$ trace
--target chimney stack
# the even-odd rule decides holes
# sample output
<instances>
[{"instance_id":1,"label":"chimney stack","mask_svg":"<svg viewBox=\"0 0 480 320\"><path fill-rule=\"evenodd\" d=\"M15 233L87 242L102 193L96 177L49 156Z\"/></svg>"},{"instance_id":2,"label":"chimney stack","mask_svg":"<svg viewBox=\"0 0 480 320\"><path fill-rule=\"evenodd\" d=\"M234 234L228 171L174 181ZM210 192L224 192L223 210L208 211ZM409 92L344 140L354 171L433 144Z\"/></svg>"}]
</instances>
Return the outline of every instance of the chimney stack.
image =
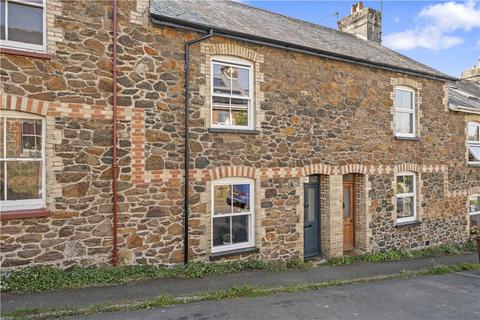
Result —
<instances>
[{"instance_id":1,"label":"chimney stack","mask_svg":"<svg viewBox=\"0 0 480 320\"><path fill-rule=\"evenodd\" d=\"M479 84L480 84L480 60L479 58L478 64L469 69L463 71L460 78L461 80L465 80Z\"/></svg>"},{"instance_id":2,"label":"chimney stack","mask_svg":"<svg viewBox=\"0 0 480 320\"><path fill-rule=\"evenodd\" d=\"M364 40L374 41L380 44L381 42L381 18L382 20L381 13L373 9L369 8L364 8L362 0L351 7L351 14L341 19L338 23L338 27L340 31L351 33Z\"/></svg>"}]
</instances>

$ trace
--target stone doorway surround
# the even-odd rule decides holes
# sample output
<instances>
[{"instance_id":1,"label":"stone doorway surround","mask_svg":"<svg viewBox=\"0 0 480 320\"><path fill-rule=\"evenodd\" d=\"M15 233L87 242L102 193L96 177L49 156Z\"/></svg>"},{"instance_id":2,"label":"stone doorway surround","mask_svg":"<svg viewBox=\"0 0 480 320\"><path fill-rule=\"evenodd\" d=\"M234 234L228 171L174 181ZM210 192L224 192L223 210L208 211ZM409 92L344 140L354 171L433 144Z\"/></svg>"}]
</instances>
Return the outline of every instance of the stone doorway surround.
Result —
<instances>
[{"instance_id":1,"label":"stone doorway surround","mask_svg":"<svg viewBox=\"0 0 480 320\"><path fill-rule=\"evenodd\" d=\"M320 175L320 214L322 223L320 232L321 234L321 241L322 255L327 258L336 257L341 257L344 255L343 246L343 186L344 174L335 174L333 175ZM369 251L369 246L370 230L368 226L368 210L367 191L368 177L366 174L354 173L354 188L355 192L354 197L355 204L354 227L354 237L355 251L359 253Z\"/></svg>"}]
</instances>

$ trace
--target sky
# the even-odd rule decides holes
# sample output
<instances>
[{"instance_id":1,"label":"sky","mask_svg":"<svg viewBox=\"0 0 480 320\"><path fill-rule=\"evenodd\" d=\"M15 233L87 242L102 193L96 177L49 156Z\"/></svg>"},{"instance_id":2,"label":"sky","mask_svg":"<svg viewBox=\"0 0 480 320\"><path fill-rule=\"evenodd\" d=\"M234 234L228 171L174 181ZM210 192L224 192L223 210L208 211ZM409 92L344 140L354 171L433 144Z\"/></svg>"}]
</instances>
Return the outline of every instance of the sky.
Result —
<instances>
[{"instance_id":1,"label":"sky","mask_svg":"<svg viewBox=\"0 0 480 320\"><path fill-rule=\"evenodd\" d=\"M364 6L383 11L382 32L382 45L386 46L407 56L452 76L459 77L462 71L473 66L479 62L480 56L480 0L452 1L415 1L407 0L399 1L385 0L383 1L363 1ZM341 18L350 14L351 5L357 2L356 0L340 1L316 0L277 0L273 1L259 0L236 0L253 6L333 28L337 28L335 12Z\"/></svg>"}]
</instances>

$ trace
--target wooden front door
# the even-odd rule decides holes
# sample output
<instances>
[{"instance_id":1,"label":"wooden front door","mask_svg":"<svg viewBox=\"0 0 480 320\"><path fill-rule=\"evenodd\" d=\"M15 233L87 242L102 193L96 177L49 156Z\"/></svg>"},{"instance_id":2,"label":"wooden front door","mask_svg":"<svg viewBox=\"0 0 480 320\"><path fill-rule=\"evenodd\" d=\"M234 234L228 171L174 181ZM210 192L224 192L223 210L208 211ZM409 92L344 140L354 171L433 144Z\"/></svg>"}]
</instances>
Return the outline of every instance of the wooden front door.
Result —
<instances>
[{"instance_id":1,"label":"wooden front door","mask_svg":"<svg viewBox=\"0 0 480 320\"><path fill-rule=\"evenodd\" d=\"M344 251L352 250L354 247L354 186L353 181L344 182L343 191L343 239L344 239L343 243Z\"/></svg>"}]
</instances>

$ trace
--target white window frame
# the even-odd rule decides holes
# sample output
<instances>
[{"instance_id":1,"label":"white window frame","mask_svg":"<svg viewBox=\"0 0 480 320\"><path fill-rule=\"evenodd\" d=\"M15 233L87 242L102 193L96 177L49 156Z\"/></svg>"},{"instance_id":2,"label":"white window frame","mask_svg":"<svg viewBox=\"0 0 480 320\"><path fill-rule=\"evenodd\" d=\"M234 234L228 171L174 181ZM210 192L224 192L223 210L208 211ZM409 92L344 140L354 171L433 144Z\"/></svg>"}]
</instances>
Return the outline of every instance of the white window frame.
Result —
<instances>
[{"instance_id":1,"label":"white window frame","mask_svg":"<svg viewBox=\"0 0 480 320\"><path fill-rule=\"evenodd\" d=\"M28 51L42 52L46 52L47 45L46 40L47 42L46 13L47 10L46 5L46 0L43 0L43 4L34 3L27 0L5 0L5 35L5 39L0 41L0 47L5 48L18 49ZM32 44L18 41L14 41L8 40L8 2L20 4L33 7L43 8L43 44L41 45Z\"/></svg>"},{"instance_id":2,"label":"white window frame","mask_svg":"<svg viewBox=\"0 0 480 320\"><path fill-rule=\"evenodd\" d=\"M402 173L397 173L395 176L395 213L396 217L398 213L397 210L397 199L400 198L408 198L413 197L414 206L413 211L413 216L404 218L399 218L397 217L397 223L401 223L417 221L417 196L416 191L417 193L416 184L416 173L412 172L400 172ZM409 193L397 193L396 190L397 178L401 176L413 176L413 192Z\"/></svg>"},{"instance_id":3,"label":"white window frame","mask_svg":"<svg viewBox=\"0 0 480 320\"><path fill-rule=\"evenodd\" d=\"M396 137L406 137L411 138L416 137L416 99L415 90L409 87L403 86L394 86L394 98L393 100L395 112L394 115L394 133ZM397 132L396 121L397 123L397 113L405 113L412 114L412 128L413 132L409 133L405 133ZM409 92L412 94L412 109L402 108L398 108L396 104L396 92L397 90Z\"/></svg>"},{"instance_id":4,"label":"white window frame","mask_svg":"<svg viewBox=\"0 0 480 320\"><path fill-rule=\"evenodd\" d=\"M475 198L480 198L480 194L477 194L469 196L467 200L467 204L469 216L468 222L471 229L470 220L471 222L471 217L474 216L480 215L480 211L471 211L470 208L470 201Z\"/></svg>"},{"instance_id":5,"label":"white window frame","mask_svg":"<svg viewBox=\"0 0 480 320\"><path fill-rule=\"evenodd\" d=\"M6 182L8 178L7 174L6 165L7 161L41 161L41 180L42 178L41 193L42 197L39 199L17 200L6 200L0 201L0 212L9 211L29 210L45 208L46 198L46 191L45 152L45 136L46 132L45 123L45 118L43 117L25 113L2 110L0 117L0 121L3 121L3 133L4 141L2 146L3 150L3 157L0 158L0 161L4 162L4 179ZM40 120L42 123L41 158L7 158L6 141L7 133L6 118L10 119L31 120ZM6 199L7 189L5 185L4 190L4 199Z\"/></svg>"},{"instance_id":6,"label":"white window frame","mask_svg":"<svg viewBox=\"0 0 480 320\"><path fill-rule=\"evenodd\" d=\"M211 186L211 220L210 224L211 232L211 253L217 253L227 251L253 247L255 244L255 221L254 182L252 179L244 178L225 178L212 181ZM215 186L230 185L234 185L237 184L250 184L250 212L248 213L243 212L239 213L222 214L216 215L214 213ZM242 216L247 214L249 217L248 222L249 220L248 232L249 230L249 241L242 243L218 246L213 245L214 240L213 229L213 218L226 217Z\"/></svg>"},{"instance_id":7,"label":"white window frame","mask_svg":"<svg viewBox=\"0 0 480 320\"><path fill-rule=\"evenodd\" d=\"M467 158L468 164L480 165L480 159L477 160L479 161L469 161L468 158L468 154L471 152L470 149L472 146L476 146L480 147L480 123L474 122L468 122L467 125ZM469 140L468 132L469 132L470 127L476 127L479 133L477 139L478 140Z\"/></svg>"},{"instance_id":8,"label":"white window frame","mask_svg":"<svg viewBox=\"0 0 480 320\"><path fill-rule=\"evenodd\" d=\"M211 113L210 121L211 127L214 128L253 130L254 126L253 122L254 118L253 112L254 108L254 65L250 61L235 57L222 55L212 56L210 65L211 69L210 76L210 115ZM214 63L241 68L249 70L249 96L247 97L224 94L218 94L214 93ZM248 118L248 126L242 126L214 124L213 117L213 96L229 98L236 98L248 100L247 116Z\"/></svg>"}]
</instances>

